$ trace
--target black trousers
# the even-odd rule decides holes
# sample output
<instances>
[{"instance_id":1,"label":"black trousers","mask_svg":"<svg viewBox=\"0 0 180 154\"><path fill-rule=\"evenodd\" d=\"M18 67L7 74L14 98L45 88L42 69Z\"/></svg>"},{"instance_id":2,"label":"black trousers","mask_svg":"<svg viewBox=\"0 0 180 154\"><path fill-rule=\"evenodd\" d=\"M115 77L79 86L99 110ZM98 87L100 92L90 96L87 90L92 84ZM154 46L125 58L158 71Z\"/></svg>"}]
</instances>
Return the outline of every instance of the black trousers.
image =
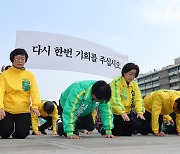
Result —
<instances>
[{"instance_id":1,"label":"black trousers","mask_svg":"<svg viewBox=\"0 0 180 154\"><path fill-rule=\"evenodd\" d=\"M114 124L114 128L112 130L112 134L116 136L131 136L132 134L133 129L132 126L132 122L130 114L128 114L128 116L130 119L130 121L124 121L122 117L120 116L122 115L117 115L113 114L114 118L113 122Z\"/></svg>"},{"instance_id":2,"label":"black trousers","mask_svg":"<svg viewBox=\"0 0 180 154\"><path fill-rule=\"evenodd\" d=\"M77 119L75 123L75 131L77 131L81 129L84 129L88 131L93 131L95 127L94 121L93 120L92 115L90 112L89 114L83 117L77 117ZM62 114L63 110L62 106L59 104L60 114L62 119L62 123L63 121Z\"/></svg>"},{"instance_id":3,"label":"black trousers","mask_svg":"<svg viewBox=\"0 0 180 154\"><path fill-rule=\"evenodd\" d=\"M80 129L84 129L88 131L93 131L95 127L95 126L91 113L89 113L89 114L83 117L78 117L78 118L75 125L75 129L78 130Z\"/></svg>"},{"instance_id":4,"label":"black trousers","mask_svg":"<svg viewBox=\"0 0 180 154\"><path fill-rule=\"evenodd\" d=\"M40 117L46 120L46 122L40 126L40 130L44 131L46 129L51 126L52 126L52 117L50 116L46 117L42 117L42 116Z\"/></svg>"},{"instance_id":5,"label":"black trousers","mask_svg":"<svg viewBox=\"0 0 180 154\"><path fill-rule=\"evenodd\" d=\"M152 124L151 119L152 119L151 116L151 112L150 114L147 110L146 112L145 110L144 117L146 120L142 120L141 122L141 126L140 133L143 135L148 135L150 133L154 134L152 130L151 122ZM159 115L159 132L161 132L161 130L163 119L163 115Z\"/></svg>"},{"instance_id":6,"label":"black trousers","mask_svg":"<svg viewBox=\"0 0 180 154\"><path fill-rule=\"evenodd\" d=\"M31 118L30 113L14 114L13 114L6 112L6 117L4 119L0 120L0 136L4 139L6 139L10 137L11 134L13 136L11 137L18 139L22 139L26 138L29 134L31 122Z\"/></svg>"}]
</instances>

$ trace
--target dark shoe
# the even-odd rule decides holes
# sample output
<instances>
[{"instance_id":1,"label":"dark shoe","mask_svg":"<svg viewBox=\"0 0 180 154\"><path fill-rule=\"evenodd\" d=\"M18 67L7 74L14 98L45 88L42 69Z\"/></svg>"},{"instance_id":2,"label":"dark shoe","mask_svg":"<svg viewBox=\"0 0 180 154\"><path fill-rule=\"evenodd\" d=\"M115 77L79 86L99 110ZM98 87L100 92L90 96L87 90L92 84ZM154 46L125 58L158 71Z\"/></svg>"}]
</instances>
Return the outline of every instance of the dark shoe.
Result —
<instances>
[{"instance_id":1,"label":"dark shoe","mask_svg":"<svg viewBox=\"0 0 180 154\"><path fill-rule=\"evenodd\" d=\"M79 131L77 130L76 129L73 133L78 136L79 136Z\"/></svg>"},{"instance_id":2,"label":"dark shoe","mask_svg":"<svg viewBox=\"0 0 180 154\"><path fill-rule=\"evenodd\" d=\"M47 135L46 131L44 130L40 130L41 134L46 135Z\"/></svg>"},{"instance_id":3,"label":"dark shoe","mask_svg":"<svg viewBox=\"0 0 180 154\"><path fill-rule=\"evenodd\" d=\"M136 134L140 133L138 131L134 129L132 132L132 134L136 135Z\"/></svg>"},{"instance_id":4,"label":"dark shoe","mask_svg":"<svg viewBox=\"0 0 180 154\"><path fill-rule=\"evenodd\" d=\"M101 135L105 135L106 133L103 127L100 129L100 133Z\"/></svg>"},{"instance_id":5,"label":"dark shoe","mask_svg":"<svg viewBox=\"0 0 180 154\"><path fill-rule=\"evenodd\" d=\"M36 135L33 130L32 135Z\"/></svg>"},{"instance_id":6,"label":"dark shoe","mask_svg":"<svg viewBox=\"0 0 180 154\"><path fill-rule=\"evenodd\" d=\"M63 125L63 124L60 120L57 124L57 133L59 136L63 136L63 134L66 138L67 136L68 135L64 132Z\"/></svg>"},{"instance_id":7,"label":"dark shoe","mask_svg":"<svg viewBox=\"0 0 180 154\"><path fill-rule=\"evenodd\" d=\"M46 131L44 130L40 127L39 128L39 132L40 130L41 134L47 135Z\"/></svg>"},{"instance_id":8,"label":"dark shoe","mask_svg":"<svg viewBox=\"0 0 180 154\"><path fill-rule=\"evenodd\" d=\"M96 127L96 128L101 135L105 135L106 132L105 131L102 124L98 124Z\"/></svg>"}]
</instances>

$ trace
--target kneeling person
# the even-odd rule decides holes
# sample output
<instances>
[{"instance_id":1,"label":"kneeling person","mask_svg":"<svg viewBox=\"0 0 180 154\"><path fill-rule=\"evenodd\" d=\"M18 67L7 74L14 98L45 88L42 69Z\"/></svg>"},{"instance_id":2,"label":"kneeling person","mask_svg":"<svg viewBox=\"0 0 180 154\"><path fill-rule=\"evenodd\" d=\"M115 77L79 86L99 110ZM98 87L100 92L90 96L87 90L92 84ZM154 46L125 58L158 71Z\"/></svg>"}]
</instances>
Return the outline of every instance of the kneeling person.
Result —
<instances>
[{"instance_id":1,"label":"kneeling person","mask_svg":"<svg viewBox=\"0 0 180 154\"><path fill-rule=\"evenodd\" d=\"M112 107L110 103L107 103L111 96L111 89L109 85L105 81L101 81L87 80L88 81L84 81L76 82L69 86L61 95L59 104L61 113L62 121L62 123L58 123L58 132L59 136L64 135L71 139L80 139L78 131L81 129L84 129L88 131L92 131L94 128L94 123L91 112L98 107L101 115L103 126L106 132L105 135L106 138L113 138L116 136L112 135L111 129L113 128L113 120Z\"/></svg>"},{"instance_id":2,"label":"kneeling person","mask_svg":"<svg viewBox=\"0 0 180 154\"><path fill-rule=\"evenodd\" d=\"M150 133L154 134L156 136L164 136L166 135L162 132L162 128L161 128L163 121L163 116L166 116L171 113L174 112L176 113L176 129L179 137L180 135L180 91L170 90L160 90L152 92L151 93L147 95L144 99L144 104L146 111L144 115L144 116L146 120L142 121L141 122L141 129L140 133L143 135L147 135Z\"/></svg>"},{"instance_id":3,"label":"kneeling person","mask_svg":"<svg viewBox=\"0 0 180 154\"><path fill-rule=\"evenodd\" d=\"M57 104L53 102L55 101L41 101L41 104L39 108L40 113L40 117L46 120L47 121L38 128L38 123L39 117L36 115L32 113L31 115L32 119L32 123L33 133L31 134L35 135L39 135L43 134L46 135L45 129L46 129L51 126L53 127L52 134L53 135L57 135L56 127L56 123L58 116L58 110L56 105Z\"/></svg>"}]
</instances>

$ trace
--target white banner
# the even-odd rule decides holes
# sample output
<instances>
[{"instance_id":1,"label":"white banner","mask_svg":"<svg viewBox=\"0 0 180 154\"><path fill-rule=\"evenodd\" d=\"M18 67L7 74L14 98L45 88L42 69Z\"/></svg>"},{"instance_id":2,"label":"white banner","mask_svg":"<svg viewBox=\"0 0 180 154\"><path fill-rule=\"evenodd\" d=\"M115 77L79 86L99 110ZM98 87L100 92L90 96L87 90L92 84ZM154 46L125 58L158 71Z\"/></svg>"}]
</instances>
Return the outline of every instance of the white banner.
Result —
<instances>
[{"instance_id":1,"label":"white banner","mask_svg":"<svg viewBox=\"0 0 180 154\"><path fill-rule=\"evenodd\" d=\"M23 31L18 31L16 38L16 48L24 48L28 52L29 58L27 64L26 62L26 67L33 69L45 69L58 70L73 71L86 73L98 75L113 78L117 76L121 75L121 69L128 60L128 57L125 55L123 55L116 51L101 45L85 40L77 38L64 35L41 32Z\"/></svg>"}]
</instances>

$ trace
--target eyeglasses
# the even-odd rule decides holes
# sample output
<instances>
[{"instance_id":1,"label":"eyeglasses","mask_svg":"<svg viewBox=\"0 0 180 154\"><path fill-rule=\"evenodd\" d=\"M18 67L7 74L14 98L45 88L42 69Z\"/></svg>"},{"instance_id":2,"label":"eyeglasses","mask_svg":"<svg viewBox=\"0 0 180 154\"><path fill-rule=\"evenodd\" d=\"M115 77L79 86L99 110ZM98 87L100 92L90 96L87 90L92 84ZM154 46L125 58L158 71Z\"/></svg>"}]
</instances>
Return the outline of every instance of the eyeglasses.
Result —
<instances>
[{"instance_id":1,"label":"eyeglasses","mask_svg":"<svg viewBox=\"0 0 180 154\"><path fill-rule=\"evenodd\" d=\"M14 60L20 62L20 61L25 62L26 58L24 57L14 57Z\"/></svg>"}]
</instances>

